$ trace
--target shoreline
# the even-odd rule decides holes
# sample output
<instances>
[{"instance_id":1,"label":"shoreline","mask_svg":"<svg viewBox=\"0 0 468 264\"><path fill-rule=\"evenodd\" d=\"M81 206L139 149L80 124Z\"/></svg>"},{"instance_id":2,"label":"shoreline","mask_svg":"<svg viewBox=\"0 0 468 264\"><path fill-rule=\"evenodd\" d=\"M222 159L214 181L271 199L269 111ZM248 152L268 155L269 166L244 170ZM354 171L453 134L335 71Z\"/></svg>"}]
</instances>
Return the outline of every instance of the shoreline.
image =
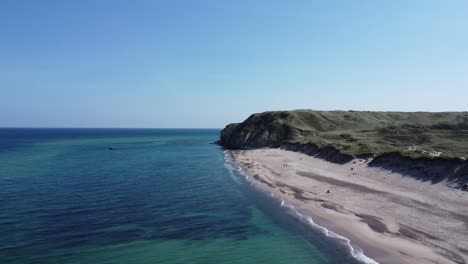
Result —
<instances>
[{"instance_id":1,"label":"shoreline","mask_svg":"<svg viewBox=\"0 0 468 264\"><path fill-rule=\"evenodd\" d=\"M335 164L300 153L278 149L264 149L251 150L228 150L228 154L236 164L242 167L263 190L270 191L291 205L306 218L311 215L312 222L350 241L350 246L362 249L364 255L370 258L366 263L468 263L468 228L468 214L463 212L463 208L468 208L468 196L441 183L436 185L420 182L410 177L376 168L367 167L368 160L356 159L342 165Z\"/></svg>"},{"instance_id":2,"label":"shoreline","mask_svg":"<svg viewBox=\"0 0 468 264\"><path fill-rule=\"evenodd\" d=\"M367 264L379 264L364 254L363 249L356 245L351 243L351 240L344 236L343 233L338 234L320 224L324 220L317 217L316 216L312 217L309 211L306 211L292 200L286 199L278 191L271 188L253 177L244 166L236 162L232 157L230 150L224 150L229 153L227 154L228 158L227 162L233 166L236 173L245 178L245 180L256 190L271 199L281 207L285 208L286 211L284 212L295 218L300 222L306 226L306 228L312 228L316 231L321 233L328 238L335 240L338 240L337 243L342 244L342 246L346 246L349 251L348 254L359 262Z\"/></svg>"}]
</instances>

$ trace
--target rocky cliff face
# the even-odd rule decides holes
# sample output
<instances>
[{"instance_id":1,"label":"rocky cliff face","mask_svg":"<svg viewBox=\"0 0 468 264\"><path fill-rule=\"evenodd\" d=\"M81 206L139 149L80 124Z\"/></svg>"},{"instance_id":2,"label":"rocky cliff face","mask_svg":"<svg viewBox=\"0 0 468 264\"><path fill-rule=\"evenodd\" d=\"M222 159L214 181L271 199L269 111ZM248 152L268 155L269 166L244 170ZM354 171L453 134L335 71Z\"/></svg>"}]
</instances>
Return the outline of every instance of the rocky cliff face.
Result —
<instances>
[{"instance_id":1,"label":"rocky cliff face","mask_svg":"<svg viewBox=\"0 0 468 264\"><path fill-rule=\"evenodd\" d=\"M235 123L227 125L221 132L219 144L229 149L245 149L265 147L280 147L283 142L289 139L292 139L294 135L295 129L287 124L284 123L270 114L263 114L265 115L258 116L252 115L247 120L242 123Z\"/></svg>"}]
</instances>

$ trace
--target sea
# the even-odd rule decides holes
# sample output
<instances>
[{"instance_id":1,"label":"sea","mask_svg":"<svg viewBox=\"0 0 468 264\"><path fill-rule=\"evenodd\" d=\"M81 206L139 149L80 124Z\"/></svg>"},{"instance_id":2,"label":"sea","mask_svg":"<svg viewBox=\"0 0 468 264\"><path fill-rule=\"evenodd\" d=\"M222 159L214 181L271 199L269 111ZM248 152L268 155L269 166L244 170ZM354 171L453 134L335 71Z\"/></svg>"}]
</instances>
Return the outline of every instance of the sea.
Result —
<instances>
[{"instance_id":1,"label":"sea","mask_svg":"<svg viewBox=\"0 0 468 264\"><path fill-rule=\"evenodd\" d=\"M216 264L229 263L282 263L286 264L361 263L359 251L349 245L344 238L338 238L327 230L315 226L312 219L304 216L271 193L259 190L242 169L232 162L221 147L211 143L218 140L220 129L65 129L33 128L0 128L0 264L53 263L119 263L123 264L190 263Z\"/></svg>"}]
</instances>

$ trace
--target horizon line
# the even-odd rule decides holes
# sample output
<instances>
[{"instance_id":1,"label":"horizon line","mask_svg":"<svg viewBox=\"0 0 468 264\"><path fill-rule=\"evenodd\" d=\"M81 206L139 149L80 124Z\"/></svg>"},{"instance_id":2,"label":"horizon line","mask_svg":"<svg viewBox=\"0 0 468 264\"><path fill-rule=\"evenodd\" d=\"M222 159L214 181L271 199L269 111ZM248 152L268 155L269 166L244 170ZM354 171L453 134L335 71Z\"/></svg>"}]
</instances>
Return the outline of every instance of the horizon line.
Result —
<instances>
[{"instance_id":1,"label":"horizon line","mask_svg":"<svg viewBox=\"0 0 468 264\"><path fill-rule=\"evenodd\" d=\"M223 129L221 128L216 128L196 127L192 128L186 127L38 127L30 126L32 127L24 126L16 127L8 126L2 127L4 126L0 126L0 129L168 129L166 130L173 129L187 130L194 129L204 130Z\"/></svg>"}]
</instances>

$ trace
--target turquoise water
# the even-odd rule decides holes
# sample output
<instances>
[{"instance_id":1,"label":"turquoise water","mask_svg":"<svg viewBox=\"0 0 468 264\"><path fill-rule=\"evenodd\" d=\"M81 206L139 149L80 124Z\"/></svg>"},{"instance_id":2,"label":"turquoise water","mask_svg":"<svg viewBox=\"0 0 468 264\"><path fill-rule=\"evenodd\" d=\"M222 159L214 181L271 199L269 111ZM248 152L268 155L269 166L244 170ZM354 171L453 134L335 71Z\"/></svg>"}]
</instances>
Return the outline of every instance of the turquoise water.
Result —
<instances>
[{"instance_id":1,"label":"turquoise water","mask_svg":"<svg viewBox=\"0 0 468 264\"><path fill-rule=\"evenodd\" d=\"M307 227L283 211L278 202L257 191L226 162L221 147L210 143L218 138L219 130L81 129L0 129L0 263L356 263L342 246Z\"/></svg>"}]
</instances>

